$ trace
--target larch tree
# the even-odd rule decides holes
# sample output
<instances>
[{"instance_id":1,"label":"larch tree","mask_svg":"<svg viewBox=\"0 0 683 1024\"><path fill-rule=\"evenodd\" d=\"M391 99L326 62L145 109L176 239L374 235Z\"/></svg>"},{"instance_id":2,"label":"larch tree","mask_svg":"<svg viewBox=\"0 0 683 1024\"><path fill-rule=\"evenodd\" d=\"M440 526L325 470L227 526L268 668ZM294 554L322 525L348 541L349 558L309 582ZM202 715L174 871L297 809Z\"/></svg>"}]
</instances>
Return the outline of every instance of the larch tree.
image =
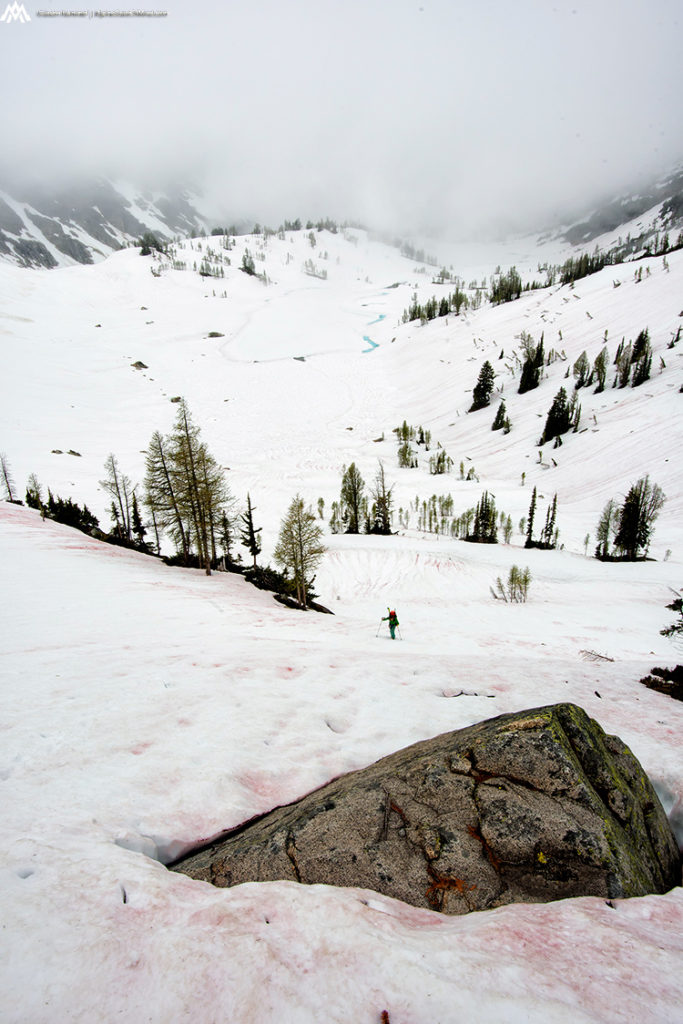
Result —
<instances>
[{"instance_id":1,"label":"larch tree","mask_svg":"<svg viewBox=\"0 0 683 1024\"><path fill-rule=\"evenodd\" d=\"M184 562L188 564L190 553L190 541L180 508L178 488L175 478L175 469L170 443L156 430L146 452L145 501L150 510L157 530L167 530Z\"/></svg>"},{"instance_id":2,"label":"larch tree","mask_svg":"<svg viewBox=\"0 0 683 1024\"><path fill-rule=\"evenodd\" d=\"M155 526L168 530L186 564L192 559L192 547L196 548L199 565L210 575L212 566L217 560L217 536L221 528L223 511L232 501L221 469L200 437L200 431L193 421L184 399L179 406L173 431L166 439L156 431L147 451L145 486L146 503L154 518Z\"/></svg>"},{"instance_id":3,"label":"larch tree","mask_svg":"<svg viewBox=\"0 0 683 1024\"><path fill-rule=\"evenodd\" d=\"M278 542L274 552L274 560L285 572L289 573L299 606L305 610L307 606L309 590L314 580L314 572L326 550L322 543L322 530L311 507L306 508L302 497L297 494L290 504L288 511L281 524Z\"/></svg>"},{"instance_id":4,"label":"larch tree","mask_svg":"<svg viewBox=\"0 0 683 1024\"><path fill-rule=\"evenodd\" d=\"M105 461L106 478L99 481L101 488L112 497L112 516L116 525L116 530L123 540L130 541L132 536L132 505L134 488L129 477L120 470L116 457L112 452Z\"/></svg>"},{"instance_id":5,"label":"larch tree","mask_svg":"<svg viewBox=\"0 0 683 1024\"><path fill-rule=\"evenodd\" d=\"M0 454L0 474L5 489L7 500L11 502L16 502L14 495L16 488L13 480L8 458L4 452Z\"/></svg>"}]
</instances>

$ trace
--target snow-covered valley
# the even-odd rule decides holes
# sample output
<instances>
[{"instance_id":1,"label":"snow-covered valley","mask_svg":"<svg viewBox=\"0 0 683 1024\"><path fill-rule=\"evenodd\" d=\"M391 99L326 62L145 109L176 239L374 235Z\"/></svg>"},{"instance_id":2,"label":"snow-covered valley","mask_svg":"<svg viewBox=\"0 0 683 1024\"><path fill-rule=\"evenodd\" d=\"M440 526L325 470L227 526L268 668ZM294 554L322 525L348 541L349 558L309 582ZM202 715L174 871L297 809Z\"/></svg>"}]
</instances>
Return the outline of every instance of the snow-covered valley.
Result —
<instances>
[{"instance_id":1,"label":"snow-covered valley","mask_svg":"<svg viewBox=\"0 0 683 1024\"><path fill-rule=\"evenodd\" d=\"M614 903L591 897L448 918L362 891L277 882L220 890L167 871L164 864L199 842L411 743L512 710L572 700L628 744L650 775L679 838L683 842L682 705L639 684L652 667L680 661L680 651L658 632L674 618L666 607L683 584L682 340L672 347L683 306L683 251L612 267L570 285L526 291L517 301L404 324L401 317L416 292L421 302L455 287L431 282L437 267L425 267L360 231L286 232L284 238L241 237L230 251L211 238L177 245L182 271L128 249L92 266L30 271L0 264L0 332L4 357L0 436L21 496L30 472L57 494L85 503L107 527L109 501L99 485L110 451L136 484L144 478L144 452L154 430L169 430L182 394L241 504L250 493L262 531L264 564L272 558L281 519L296 492L328 516L345 466L354 461L369 483L381 459L394 494L394 537L329 533L315 588L334 617L286 609L236 575L175 568L50 522L34 510L0 502L0 563L3 567L1 762L3 812L1 1017L8 1022L91 1021L379 1022L385 1009L392 1024L452 1023L473 1015L483 1022L669 1022L682 1005L683 891ZM648 473L667 495L646 561L606 563L592 557L602 507ZM475 505L486 489L515 524L510 544L477 545L418 528L419 508L434 495L451 494L456 515ZM581 388L581 425L557 447L537 445L550 404L584 349L592 363L605 344L611 354L606 389ZM529 242L477 253L443 248L438 262L469 284L515 264L526 281L539 277L538 262L564 259ZM417 469L398 468L394 429L404 421L427 428L454 461L451 473L431 476L424 451ZM637 388L613 388L615 348L648 327L653 349L651 378ZM559 550L526 550L520 527L536 485L542 512L557 493ZM556 352L536 390L518 395L521 332ZM528 566L533 580L526 604L495 601L490 588L515 565ZM497 374L490 407L468 414L479 369L488 358ZM393 644L377 626L389 603L400 613L402 640ZM211 248L225 276L201 278L194 270ZM501 397L512 423L508 434L490 428ZM239 271L245 247L269 283Z\"/></svg>"}]
</instances>

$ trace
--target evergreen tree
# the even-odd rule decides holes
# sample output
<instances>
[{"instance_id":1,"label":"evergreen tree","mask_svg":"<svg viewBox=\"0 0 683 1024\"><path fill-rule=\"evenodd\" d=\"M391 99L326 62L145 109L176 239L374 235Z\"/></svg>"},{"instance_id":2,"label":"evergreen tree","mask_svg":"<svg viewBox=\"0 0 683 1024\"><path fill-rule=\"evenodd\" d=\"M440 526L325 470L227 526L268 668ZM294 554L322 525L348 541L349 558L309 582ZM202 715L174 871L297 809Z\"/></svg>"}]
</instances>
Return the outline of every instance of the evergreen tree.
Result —
<instances>
[{"instance_id":1,"label":"evergreen tree","mask_svg":"<svg viewBox=\"0 0 683 1024\"><path fill-rule=\"evenodd\" d=\"M649 351L651 355L651 347L648 328L646 328L640 331L633 345L630 357L631 363L636 363Z\"/></svg>"},{"instance_id":2,"label":"evergreen tree","mask_svg":"<svg viewBox=\"0 0 683 1024\"><path fill-rule=\"evenodd\" d=\"M120 470L115 456L111 453L105 462L106 478L99 481L101 487L112 497L114 505L117 511L116 522L121 539L130 541L132 534L131 506L133 497L133 488L129 477Z\"/></svg>"},{"instance_id":3,"label":"evergreen tree","mask_svg":"<svg viewBox=\"0 0 683 1024\"><path fill-rule=\"evenodd\" d=\"M617 526L619 512L617 503L614 499L610 499L603 509L596 531L596 536L597 542L595 554L597 559L605 560L609 557L610 551L610 544Z\"/></svg>"},{"instance_id":4,"label":"evergreen tree","mask_svg":"<svg viewBox=\"0 0 683 1024\"><path fill-rule=\"evenodd\" d=\"M678 613L679 619L660 631L661 635L668 637L677 637L683 635L683 598L679 597L665 607L671 610Z\"/></svg>"},{"instance_id":5,"label":"evergreen tree","mask_svg":"<svg viewBox=\"0 0 683 1024\"><path fill-rule=\"evenodd\" d=\"M235 515L230 511L223 509L221 515L219 538L224 554L224 559L227 564L233 564L232 551L233 544L235 543L236 521Z\"/></svg>"},{"instance_id":6,"label":"evergreen tree","mask_svg":"<svg viewBox=\"0 0 683 1024\"><path fill-rule=\"evenodd\" d=\"M590 364L586 353L584 350L573 365L573 374L576 379L575 388L579 389L591 383Z\"/></svg>"},{"instance_id":7,"label":"evergreen tree","mask_svg":"<svg viewBox=\"0 0 683 1024\"><path fill-rule=\"evenodd\" d=\"M288 512L281 525L278 542L274 554L274 558L277 564L283 567L285 573L289 572L299 605L303 609L307 608L308 594L314 580L313 572L326 550L322 543L322 531L311 508L305 509L303 499L298 494L291 503Z\"/></svg>"},{"instance_id":8,"label":"evergreen tree","mask_svg":"<svg viewBox=\"0 0 683 1024\"><path fill-rule=\"evenodd\" d=\"M370 532L383 535L390 535L392 531L392 520L393 514L392 507L393 501L392 488L387 486L384 468L381 460L376 474L372 494L373 499L372 516L372 521L370 525Z\"/></svg>"},{"instance_id":9,"label":"evergreen tree","mask_svg":"<svg viewBox=\"0 0 683 1024\"><path fill-rule=\"evenodd\" d=\"M139 508L135 491L133 491L131 521L132 533L135 535L138 547L144 550L147 546L144 537L147 532L140 515Z\"/></svg>"},{"instance_id":10,"label":"evergreen tree","mask_svg":"<svg viewBox=\"0 0 683 1024\"><path fill-rule=\"evenodd\" d=\"M520 296L522 289L521 277L514 266L505 274L501 274L495 275L492 279L491 286L490 299L493 304L512 301Z\"/></svg>"},{"instance_id":11,"label":"evergreen tree","mask_svg":"<svg viewBox=\"0 0 683 1024\"><path fill-rule=\"evenodd\" d=\"M628 561L636 560L641 549L646 553L649 546L653 525L665 501L665 496L659 485L650 483L647 475L631 486L619 513L619 520L614 543Z\"/></svg>"},{"instance_id":12,"label":"evergreen tree","mask_svg":"<svg viewBox=\"0 0 683 1024\"><path fill-rule=\"evenodd\" d=\"M636 340L631 356L631 360L633 367L631 382L634 388L640 385L650 379L650 374L652 358L652 348L647 329L641 331Z\"/></svg>"},{"instance_id":13,"label":"evergreen tree","mask_svg":"<svg viewBox=\"0 0 683 1024\"><path fill-rule=\"evenodd\" d=\"M416 456L408 440L402 442L399 446L397 454L398 456L398 464L399 468L417 468L418 463Z\"/></svg>"},{"instance_id":14,"label":"evergreen tree","mask_svg":"<svg viewBox=\"0 0 683 1024\"><path fill-rule=\"evenodd\" d=\"M261 531L261 528L254 528L253 513L255 509L251 505L250 496L248 492L247 499L247 506L246 511L242 514L241 519L243 526L241 533L242 544L246 547L253 559L253 567L257 569L257 557L261 550L261 543L258 535Z\"/></svg>"},{"instance_id":15,"label":"evergreen tree","mask_svg":"<svg viewBox=\"0 0 683 1024\"><path fill-rule=\"evenodd\" d=\"M488 406L491 394L494 386L495 372L490 362L487 359L482 366L480 371L478 380L473 391L473 401L469 411L474 411Z\"/></svg>"},{"instance_id":16,"label":"evergreen tree","mask_svg":"<svg viewBox=\"0 0 683 1024\"><path fill-rule=\"evenodd\" d=\"M41 486L35 474L31 473L28 479L25 498L28 507L43 510L43 498Z\"/></svg>"},{"instance_id":17,"label":"evergreen tree","mask_svg":"<svg viewBox=\"0 0 683 1024\"><path fill-rule=\"evenodd\" d=\"M594 361L593 370L593 375L598 381L595 393L600 393L604 392L609 356L607 348L603 348Z\"/></svg>"},{"instance_id":18,"label":"evergreen tree","mask_svg":"<svg viewBox=\"0 0 683 1024\"><path fill-rule=\"evenodd\" d=\"M346 534L359 534L361 529L361 508L365 483L361 474L353 461L348 468L344 466L341 486L340 503L342 521L346 524Z\"/></svg>"},{"instance_id":19,"label":"evergreen tree","mask_svg":"<svg viewBox=\"0 0 683 1024\"><path fill-rule=\"evenodd\" d=\"M505 427L507 419L505 401L501 400L500 404L492 425L492 430L497 430Z\"/></svg>"},{"instance_id":20,"label":"evergreen tree","mask_svg":"<svg viewBox=\"0 0 683 1024\"><path fill-rule=\"evenodd\" d=\"M248 248L245 248L242 259L241 267L240 269L249 276L255 276L256 272L254 259Z\"/></svg>"},{"instance_id":21,"label":"evergreen tree","mask_svg":"<svg viewBox=\"0 0 683 1024\"><path fill-rule=\"evenodd\" d=\"M99 525L97 518L92 514L85 504L81 510L79 505L71 500L53 496L48 488L48 499L46 507L46 513L48 517L56 521L90 534L97 530Z\"/></svg>"},{"instance_id":22,"label":"evergreen tree","mask_svg":"<svg viewBox=\"0 0 683 1024\"><path fill-rule=\"evenodd\" d=\"M527 343L525 347L525 359L522 368L518 393L523 394L538 387L540 382L541 372L545 361L544 350L544 336L542 335L538 346L534 347L531 339L528 334L526 337Z\"/></svg>"},{"instance_id":23,"label":"evergreen tree","mask_svg":"<svg viewBox=\"0 0 683 1024\"><path fill-rule=\"evenodd\" d=\"M157 251L161 253L164 249L163 245L152 232L145 232L138 242L141 248L141 256L147 256L151 254L153 250Z\"/></svg>"},{"instance_id":24,"label":"evergreen tree","mask_svg":"<svg viewBox=\"0 0 683 1024\"><path fill-rule=\"evenodd\" d=\"M532 493L527 520L525 548L530 548L534 546L533 537L533 532L534 522L537 500L537 490L535 486Z\"/></svg>"},{"instance_id":25,"label":"evergreen tree","mask_svg":"<svg viewBox=\"0 0 683 1024\"><path fill-rule=\"evenodd\" d=\"M466 540L477 543L497 543L497 514L494 497L485 490L475 510L474 517L474 523L471 533L467 535Z\"/></svg>"},{"instance_id":26,"label":"evergreen tree","mask_svg":"<svg viewBox=\"0 0 683 1024\"><path fill-rule=\"evenodd\" d=\"M628 383L631 370L631 357L632 347L630 341L625 347L622 343L620 352L617 359L617 376L614 385L621 389L626 387Z\"/></svg>"},{"instance_id":27,"label":"evergreen tree","mask_svg":"<svg viewBox=\"0 0 683 1024\"><path fill-rule=\"evenodd\" d=\"M431 456L429 462L430 473L433 475L441 475L449 472L453 464L453 461L443 448L439 447L439 449L434 456Z\"/></svg>"},{"instance_id":28,"label":"evergreen tree","mask_svg":"<svg viewBox=\"0 0 683 1024\"><path fill-rule=\"evenodd\" d=\"M547 416L545 427L539 444L544 444L553 439L562 435L572 428L576 429L580 418L580 411L575 392L570 401L567 400L567 393L562 386L555 397Z\"/></svg>"},{"instance_id":29,"label":"evergreen tree","mask_svg":"<svg viewBox=\"0 0 683 1024\"><path fill-rule=\"evenodd\" d=\"M557 494L555 494L552 504L548 507L545 524L541 537L541 547L548 549L556 546L555 540L557 507Z\"/></svg>"}]
</instances>

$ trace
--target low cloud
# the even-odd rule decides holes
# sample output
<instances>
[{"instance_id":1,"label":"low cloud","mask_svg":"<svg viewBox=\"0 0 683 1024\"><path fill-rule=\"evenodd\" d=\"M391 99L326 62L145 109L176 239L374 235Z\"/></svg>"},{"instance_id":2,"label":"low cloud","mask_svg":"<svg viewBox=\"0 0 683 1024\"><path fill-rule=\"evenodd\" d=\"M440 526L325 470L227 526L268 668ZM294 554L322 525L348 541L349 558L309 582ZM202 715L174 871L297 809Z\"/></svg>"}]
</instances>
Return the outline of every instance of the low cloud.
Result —
<instances>
[{"instance_id":1,"label":"low cloud","mask_svg":"<svg viewBox=\"0 0 683 1024\"><path fill-rule=\"evenodd\" d=\"M525 2L516 6L494 1L467 11L451 3L365 2L264 2L251 6L213 2L167 5L167 18L73 19L32 17L31 24L0 24L0 42L7 47L0 70L4 101L0 127L6 140L3 175L65 182L98 174L125 176L150 187L185 181L204 189L217 217L255 219L276 225L287 216L353 218L398 233L425 232L467 237L503 230L531 229L584 210L592 203L658 173L683 157L678 105L683 75L676 50L680 32L678 4L662 0L648 17L634 0L605 0L586 8Z\"/></svg>"}]
</instances>

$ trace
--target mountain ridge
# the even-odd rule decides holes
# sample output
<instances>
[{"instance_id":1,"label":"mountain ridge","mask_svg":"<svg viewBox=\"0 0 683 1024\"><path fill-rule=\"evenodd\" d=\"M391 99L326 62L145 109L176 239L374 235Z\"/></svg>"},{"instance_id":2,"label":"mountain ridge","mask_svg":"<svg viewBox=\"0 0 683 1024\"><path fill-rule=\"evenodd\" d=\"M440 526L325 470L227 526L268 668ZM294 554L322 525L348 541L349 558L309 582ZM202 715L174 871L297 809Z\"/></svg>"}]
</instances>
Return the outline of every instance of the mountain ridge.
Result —
<instances>
[{"instance_id":1,"label":"mountain ridge","mask_svg":"<svg viewBox=\"0 0 683 1024\"><path fill-rule=\"evenodd\" d=\"M173 183L154 190L119 179L95 177L82 182L49 186L44 183L0 181L0 261L28 268L90 264L134 243L150 231L162 242L208 233L226 218L216 211L196 187ZM626 233L629 253L646 248L658 233L683 229L683 164L647 184L616 196L588 210L583 216L569 224L549 225L537 235L541 238L558 240L576 249L594 243L610 244Z\"/></svg>"}]
</instances>

